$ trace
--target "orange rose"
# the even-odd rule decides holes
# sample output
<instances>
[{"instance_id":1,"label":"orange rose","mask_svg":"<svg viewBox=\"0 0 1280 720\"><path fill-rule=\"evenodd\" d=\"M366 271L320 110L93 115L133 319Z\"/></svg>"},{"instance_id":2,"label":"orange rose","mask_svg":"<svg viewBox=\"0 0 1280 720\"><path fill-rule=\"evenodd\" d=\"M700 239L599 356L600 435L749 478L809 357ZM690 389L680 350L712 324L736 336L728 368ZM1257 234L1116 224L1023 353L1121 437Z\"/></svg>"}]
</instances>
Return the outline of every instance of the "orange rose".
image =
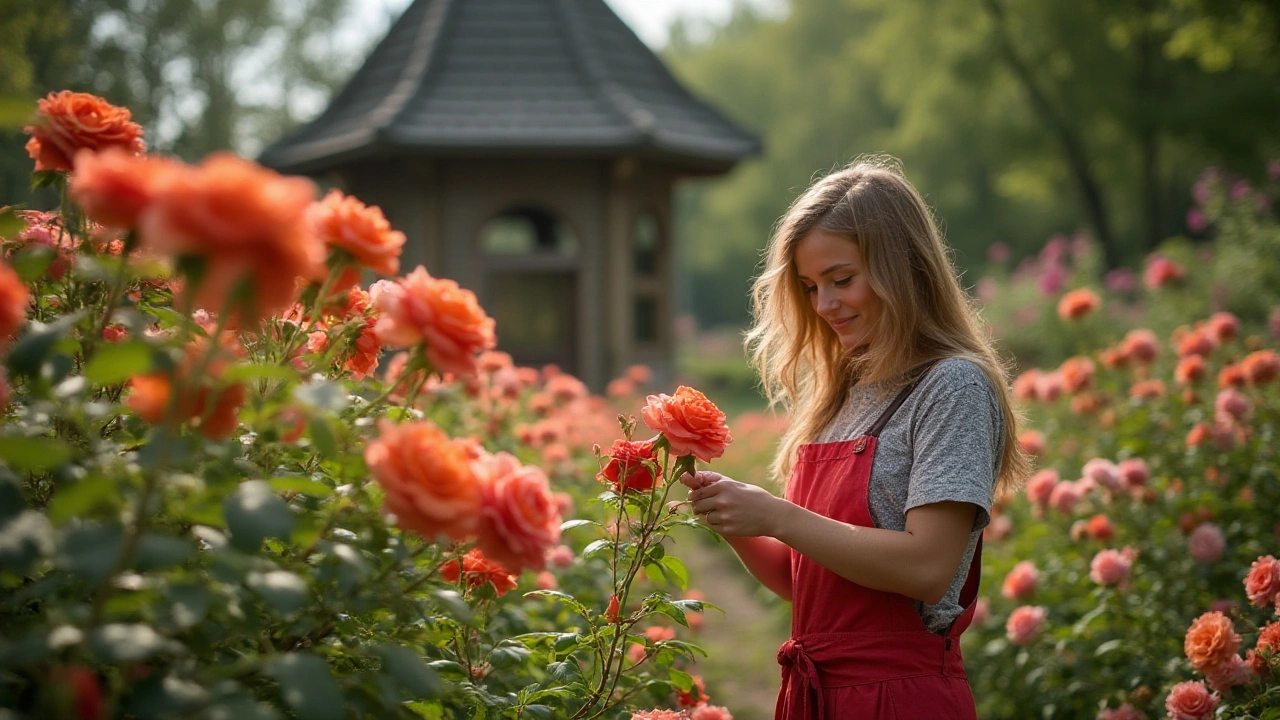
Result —
<instances>
[{"instance_id":1,"label":"orange rose","mask_svg":"<svg viewBox=\"0 0 1280 720\"><path fill-rule=\"evenodd\" d=\"M242 319L250 322L285 311L294 303L297 277L314 278L323 272L324 247L306 221L306 212L314 195L314 185L306 179L283 177L256 164L225 153L212 154L199 167L169 176L170 184L139 218L139 235L145 248L167 256L197 256L205 265L195 289L194 306L222 311L233 291L243 282L250 282L253 296L248 308L240 307Z\"/></svg>"},{"instance_id":2,"label":"orange rose","mask_svg":"<svg viewBox=\"0 0 1280 720\"><path fill-rule=\"evenodd\" d=\"M491 582L499 597L517 586L517 578L500 565L486 558L479 548L473 548L465 554L461 561L451 561L440 568L441 577L448 582L458 584L461 577L465 576L465 584L472 589Z\"/></svg>"},{"instance_id":3,"label":"orange rose","mask_svg":"<svg viewBox=\"0 0 1280 720\"><path fill-rule=\"evenodd\" d=\"M1062 363L1059 369L1068 393L1076 393L1088 387L1092 382L1095 371L1095 364L1086 357L1072 357Z\"/></svg>"},{"instance_id":4,"label":"orange rose","mask_svg":"<svg viewBox=\"0 0 1280 720\"><path fill-rule=\"evenodd\" d=\"M383 312L376 326L376 332L385 344L395 347L406 347L426 342L426 356L437 371L473 376L477 371L477 353L491 349L496 345L493 319L486 314L471 291L461 288L452 280L434 278L420 266L411 273L373 295L373 302Z\"/></svg>"},{"instance_id":5,"label":"orange rose","mask_svg":"<svg viewBox=\"0 0 1280 720\"><path fill-rule=\"evenodd\" d=\"M1261 385L1280 377L1280 357L1273 350L1259 350L1248 355L1240 363L1240 371L1244 378L1253 385Z\"/></svg>"},{"instance_id":6,"label":"orange rose","mask_svg":"<svg viewBox=\"0 0 1280 720\"><path fill-rule=\"evenodd\" d=\"M367 206L354 197L347 196L337 189L330 191L321 201L311 204L308 214L316 233L327 246L342 248L351 254L359 263L380 274L393 275L399 271L399 260L402 247L406 241L405 234L392 229L380 208Z\"/></svg>"},{"instance_id":7,"label":"orange rose","mask_svg":"<svg viewBox=\"0 0 1280 720\"><path fill-rule=\"evenodd\" d=\"M114 146L137 155L145 150L141 126L131 121L131 114L128 109L112 105L101 98L90 94L66 91L50 94L38 102L37 117L35 124L25 127L24 131L32 136L25 147L35 163L35 171L55 170L68 172L73 169L78 151L85 149L97 152Z\"/></svg>"},{"instance_id":8,"label":"orange rose","mask_svg":"<svg viewBox=\"0 0 1280 720\"><path fill-rule=\"evenodd\" d=\"M385 493L385 509L397 518L399 525L429 539L443 533L456 540L470 540L478 526L482 499L473 449L465 442L450 438L430 421L419 421L398 425L383 421L379 438L368 445L364 452L366 463Z\"/></svg>"},{"instance_id":9,"label":"orange rose","mask_svg":"<svg viewBox=\"0 0 1280 720\"><path fill-rule=\"evenodd\" d=\"M1241 644L1241 637L1235 633L1231 620L1221 612L1211 611L1203 614L1193 622L1185 637L1184 650L1193 667L1202 671L1223 664L1236 654Z\"/></svg>"},{"instance_id":10,"label":"orange rose","mask_svg":"<svg viewBox=\"0 0 1280 720\"><path fill-rule=\"evenodd\" d=\"M26 320L28 305L30 298L30 292L16 272L6 265L0 263L0 340L13 336Z\"/></svg>"},{"instance_id":11,"label":"orange rose","mask_svg":"<svg viewBox=\"0 0 1280 720\"><path fill-rule=\"evenodd\" d=\"M1086 288L1069 291L1061 299L1058 305L1058 315L1065 320L1077 320L1097 310L1101 305L1101 300L1093 291Z\"/></svg>"},{"instance_id":12,"label":"orange rose","mask_svg":"<svg viewBox=\"0 0 1280 720\"><path fill-rule=\"evenodd\" d=\"M71 178L69 189L71 198L82 208L88 217L106 226L123 229L135 228L142 213L171 181L173 174L187 169L183 164L153 156L138 156L117 147L112 147L98 153L82 149L76 158L76 171Z\"/></svg>"},{"instance_id":13,"label":"orange rose","mask_svg":"<svg viewBox=\"0 0 1280 720\"><path fill-rule=\"evenodd\" d=\"M238 411L246 401L247 389L241 382L225 385L218 382L228 366L231 359L225 349L237 347L228 332L219 343L213 357L205 364L204 359L209 352L209 340L198 338L187 347L185 361L176 369L176 374L158 373L135 377L130 380L131 391L126 403L139 417L152 424L164 423L171 400L175 379L181 378L184 389L183 395L177 399L173 419L177 422L189 422L205 436L214 439L222 439L230 435L238 426ZM201 377L192 380L191 376L203 362ZM197 383L197 387L188 387L191 382Z\"/></svg>"},{"instance_id":14,"label":"orange rose","mask_svg":"<svg viewBox=\"0 0 1280 720\"><path fill-rule=\"evenodd\" d=\"M609 451L610 459L597 476L601 480L611 483L615 492L620 493L630 490L648 491L661 481L662 473L655 459L652 442L637 442L617 439Z\"/></svg>"},{"instance_id":15,"label":"orange rose","mask_svg":"<svg viewBox=\"0 0 1280 720\"><path fill-rule=\"evenodd\" d=\"M676 456L693 455L706 462L721 456L733 438L725 424L725 414L699 391L680 385L673 396L663 394L647 396L647 405L642 409L642 416L646 425L655 431L664 434L669 444L671 454Z\"/></svg>"},{"instance_id":16,"label":"orange rose","mask_svg":"<svg viewBox=\"0 0 1280 720\"><path fill-rule=\"evenodd\" d=\"M522 465L517 458L507 453L498 453L485 458L484 464L487 475L482 487L484 521L480 528L479 545L486 555L514 572L529 568L541 570L545 567L546 553L559 542L561 519L556 501L551 492L545 474L536 466Z\"/></svg>"},{"instance_id":17,"label":"orange rose","mask_svg":"<svg viewBox=\"0 0 1280 720\"><path fill-rule=\"evenodd\" d=\"M351 373L353 379L361 380L370 374L378 367L381 345L376 334L373 329L373 321L369 320L359 331L353 343L352 353L345 362L343 367Z\"/></svg>"}]
</instances>

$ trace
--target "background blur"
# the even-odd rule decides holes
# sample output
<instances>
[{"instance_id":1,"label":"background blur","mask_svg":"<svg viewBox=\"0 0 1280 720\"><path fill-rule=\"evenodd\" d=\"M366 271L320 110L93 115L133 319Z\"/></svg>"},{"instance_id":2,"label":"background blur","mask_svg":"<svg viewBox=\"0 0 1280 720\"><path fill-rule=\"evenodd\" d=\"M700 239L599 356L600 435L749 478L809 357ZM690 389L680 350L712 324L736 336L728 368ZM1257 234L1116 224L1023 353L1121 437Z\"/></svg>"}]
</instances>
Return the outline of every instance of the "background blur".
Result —
<instances>
[{"instance_id":1,"label":"background blur","mask_svg":"<svg viewBox=\"0 0 1280 720\"><path fill-rule=\"evenodd\" d=\"M1042 247L1062 248L1066 237L1081 239L1073 272L1093 279L1142 262L1157 246L1174 248L1189 265L1212 240L1190 188L1204 169L1216 166L1247 185L1267 183L1268 162L1280 154L1280 2L1257 0L608 0L690 89L762 139L765 150L724 177L680 186L675 230L680 283L681 371L733 416L762 406L741 350L741 332L748 321L747 290L772 224L814 177L866 152L896 155L939 216L967 285L982 299L1005 349L1024 366L1058 361L1087 344L1022 316L1035 301L1052 320L1052 302L1066 277L1046 289ZM195 161L214 150L229 149L250 156L321 111L409 0L0 0L0 204L54 205L56 198L32 196L23 128L38 98L55 89L89 90L133 111L152 148ZM714 659L731 663L705 669L709 687L743 720L768 716L777 673L771 651L785 634L786 607L759 594L718 549L689 565L705 585L736 589L729 621L710 614L705 632ZM754 414L733 429L740 439L729 474L763 483L777 422ZM1041 268L1023 290L983 298L981 278L1009 279L1024 260ZM1265 316L1237 303L1232 306L1249 324ZM1242 261L1220 271L1235 277L1251 268ZM750 638L760 639L746 651L730 650Z\"/></svg>"}]
</instances>

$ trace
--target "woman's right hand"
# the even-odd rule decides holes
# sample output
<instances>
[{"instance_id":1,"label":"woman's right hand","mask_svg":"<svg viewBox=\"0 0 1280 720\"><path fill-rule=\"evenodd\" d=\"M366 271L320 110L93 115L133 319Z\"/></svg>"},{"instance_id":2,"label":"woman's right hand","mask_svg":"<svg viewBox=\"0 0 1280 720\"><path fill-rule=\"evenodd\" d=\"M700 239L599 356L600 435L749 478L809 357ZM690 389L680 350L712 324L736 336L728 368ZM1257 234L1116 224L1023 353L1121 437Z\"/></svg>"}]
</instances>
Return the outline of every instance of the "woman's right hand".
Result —
<instances>
[{"instance_id":1,"label":"woman's right hand","mask_svg":"<svg viewBox=\"0 0 1280 720\"><path fill-rule=\"evenodd\" d=\"M684 484L691 490L695 490L714 483L726 477L716 472L708 471L696 471L687 473L679 477L680 482Z\"/></svg>"}]
</instances>

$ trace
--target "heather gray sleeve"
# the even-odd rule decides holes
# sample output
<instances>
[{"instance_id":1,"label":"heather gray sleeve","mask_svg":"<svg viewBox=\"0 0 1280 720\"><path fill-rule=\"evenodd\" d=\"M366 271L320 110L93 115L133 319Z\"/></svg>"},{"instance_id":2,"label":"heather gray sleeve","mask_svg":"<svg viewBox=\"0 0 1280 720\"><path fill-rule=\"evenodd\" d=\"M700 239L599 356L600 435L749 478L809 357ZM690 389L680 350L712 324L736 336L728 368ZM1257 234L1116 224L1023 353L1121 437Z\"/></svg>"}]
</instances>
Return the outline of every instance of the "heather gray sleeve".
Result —
<instances>
[{"instance_id":1,"label":"heather gray sleeve","mask_svg":"<svg viewBox=\"0 0 1280 720\"><path fill-rule=\"evenodd\" d=\"M912 428L913 459L905 510L941 501L956 501L972 503L980 508L973 530L980 530L989 523L1003 430L1003 419L991 389L985 382L967 382L957 386L940 388L934 397L924 398Z\"/></svg>"}]
</instances>

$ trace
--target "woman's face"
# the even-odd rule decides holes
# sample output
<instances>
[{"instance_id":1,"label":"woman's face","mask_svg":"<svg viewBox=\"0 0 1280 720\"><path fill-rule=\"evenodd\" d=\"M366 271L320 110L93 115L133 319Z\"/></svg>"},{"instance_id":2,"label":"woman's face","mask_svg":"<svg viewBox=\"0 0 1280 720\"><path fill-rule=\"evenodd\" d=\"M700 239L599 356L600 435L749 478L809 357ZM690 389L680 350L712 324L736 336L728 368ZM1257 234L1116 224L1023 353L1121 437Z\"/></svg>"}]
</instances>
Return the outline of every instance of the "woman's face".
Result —
<instances>
[{"instance_id":1,"label":"woman's face","mask_svg":"<svg viewBox=\"0 0 1280 720\"><path fill-rule=\"evenodd\" d=\"M845 237L815 228L801 240L796 247L794 258L795 267L813 309L834 331L845 349L853 349L870 343L870 331L882 312L882 302L872 289L864 258L857 244Z\"/></svg>"}]
</instances>

